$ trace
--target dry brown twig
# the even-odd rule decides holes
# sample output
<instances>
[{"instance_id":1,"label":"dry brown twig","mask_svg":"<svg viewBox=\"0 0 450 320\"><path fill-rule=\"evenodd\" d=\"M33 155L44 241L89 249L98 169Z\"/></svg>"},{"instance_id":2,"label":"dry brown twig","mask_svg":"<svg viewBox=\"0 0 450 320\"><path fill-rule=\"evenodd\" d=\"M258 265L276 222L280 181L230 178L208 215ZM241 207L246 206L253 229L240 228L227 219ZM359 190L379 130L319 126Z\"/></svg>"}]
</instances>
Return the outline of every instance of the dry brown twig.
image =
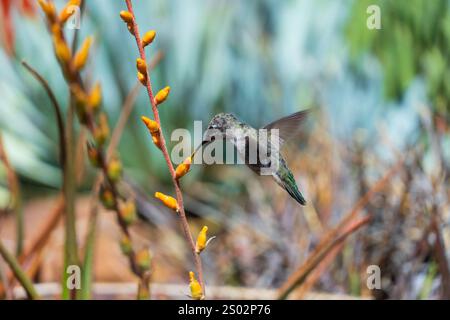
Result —
<instances>
[{"instance_id":1,"label":"dry brown twig","mask_svg":"<svg viewBox=\"0 0 450 320\"><path fill-rule=\"evenodd\" d=\"M278 299L284 299L300 284L307 278L314 269L320 263L339 245L345 240L347 236L370 221L370 215L354 222L359 212L363 209L376 193L380 192L384 188L386 184L397 171L403 165L404 159L400 159L394 166L390 168L386 174L373 185L369 191L360 198L349 212L344 217L338 225L338 226L329 231L322 239L306 260L306 262L302 265L291 275L288 278L280 288L278 292Z\"/></svg>"}]
</instances>

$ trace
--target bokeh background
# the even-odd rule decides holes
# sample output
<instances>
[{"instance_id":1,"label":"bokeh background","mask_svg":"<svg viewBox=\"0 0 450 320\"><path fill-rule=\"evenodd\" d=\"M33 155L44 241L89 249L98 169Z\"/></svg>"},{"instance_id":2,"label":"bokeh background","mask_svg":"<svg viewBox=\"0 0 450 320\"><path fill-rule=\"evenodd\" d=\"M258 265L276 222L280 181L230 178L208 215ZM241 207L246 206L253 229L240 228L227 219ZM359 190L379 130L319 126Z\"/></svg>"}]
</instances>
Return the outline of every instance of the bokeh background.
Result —
<instances>
[{"instance_id":1,"label":"bokeh background","mask_svg":"<svg viewBox=\"0 0 450 320\"><path fill-rule=\"evenodd\" d=\"M269 179L258 177L244 166L195 165L182 182L191 229L195 235L205 223L216 237L203 254L206 285L228 288L261 288L250 294L273 298L298 269L305 266L335 226L339 225L371 188L388 173L387 180L364 203L344 229L361 217L370 216L371 220L326 254L291 293L290 298L305 298L314 291L334 297L410 299L450 299L449 255L450 241L449 177L450 155L449 125L450 77L450 0L354 1L261 0L255 1L221 0L150 0L133 2L140 28L157 30L157 37L149 52L160 58L152 73L152 83L156 89L171 85L170 99L159 109L167 138L174 128L188 128L192 133L194 120L209 121L217 112L230 112L257 128L275 119L306 108L313 110L302 134L282 150L309 205L301 207ZM55 203L61 186L57 128L50 102L41 87L20 64L23 59L43 74L63 107L68 105L68 90L53 53L51 39L35 2L24 0L1 0L0 95L0 130L6 154L20 181L21 204L25 217L25 245L32 243ZM188 293L186 273L194 267L175 215L151 197L155 191L173 192L169 174L161 154L152 144L139 116L151 114L145 92L140 89L119 147L127 180L135 190L142 221L132 231L153 252L153 283L185 285L160 294L161 298L183 297ZM81 22L80 38L93 34L96 42L84 77L102 82L105 108L111 128L117 122L125 99L136 85L135 69L136 45L117 14L126 7L123 1L97 0L87 2ZM133 282L133 277L118 245L119 233L112 213L104 211L99 215L93 282L116 284ZM36 283L54 283L60 281L62 269L63 227L59 225L50 232L45 245L36 253L33 276ZM0 237L12 250L15 245L15 218L11 211L18 201L11 194L5 166L0 166ZM95 171L86 164L77 197L78 233L81 249L88 224L89 200ZM369 30L366 25L367 7L376 3L381 9L381 30ZM381 290L369 290L366 285L368 265L378 265L381 270ZM108 297L120 296L113 285ZM0 270L4 275L8 270L0 258ZM74 30L66 29L68 37L73 36ZM59 8L65 1L55 1ZM228 298L224 288L221 298Z\"/></svg>"}]
</instances>

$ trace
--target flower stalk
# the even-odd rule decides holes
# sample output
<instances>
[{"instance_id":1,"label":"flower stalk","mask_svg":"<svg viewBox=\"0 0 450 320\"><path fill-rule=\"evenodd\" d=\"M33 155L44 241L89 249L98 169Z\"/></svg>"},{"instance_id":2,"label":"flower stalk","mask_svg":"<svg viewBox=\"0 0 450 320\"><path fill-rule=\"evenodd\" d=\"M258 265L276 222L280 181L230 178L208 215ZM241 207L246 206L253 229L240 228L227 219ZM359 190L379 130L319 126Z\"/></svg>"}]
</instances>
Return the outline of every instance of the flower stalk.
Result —
<instances>
[{"instance_id":1,"label":"flower stalk","mask_svg":"<svg viewBox=\"0 0 450 320\"><path fill-rule=\"evenodd\" d=\"M157 106L165 100L169 94L170 88L166 86L164 99L157 101L154 96L150 79L150 75L147 69L145 74L141 72L140 68L138 66L138 76L139 80L146 88L154 119L158 125L159 129L157 134L152 134L153 141L161 150L170 173L176 194L176 198L178 209L178 213L186 240L188 243L194 258L195 267L198 275L198 281L203 297L205 294L205 287L203 277L202 265L200 257L196 250L196 245L189 228L184 207L183 197L178 179L177 180L175 169L171 161L167 148L164 136L161 129L161 123ZM141 41L138 24L137 24L131 0L125 0L127 8L127 13L121 12L120 16L127 24L128 29L135 38L139 53L139 58L146 62L146 57L144 47L148 44L146 39L150 38L154 39L156 33L151 37L144 35L143 41Z\"/></svg>"},{"instance_id":2,"label":"flower stalk","mask_svg":"<svg viewBox=\"0 0 450 320\"><path fill-rule=\"evenodd\" d=\"M64 76L69 86L72 98L74 102L79 122L87 128L91 135L93 141L88 144L88 156L92 164L103 172L104 180L100 194L101 200L105 207L114 210L123 235L130 239L129 225L134 221L133 213L134 207L118 190L118 185L121 181L122 173L122 166L117 156L111 158L105 155L104 145L109 135L109 129L105 115L100 112L102 98L101 87L98 83L90 90L86 87L79 71L84 67L87 61L92 40L89 36L84 42L77 54L74 55L67 42L63 30L64 21L61 16L65 17L64 11L58 16L55 11L53 3L45 0L38 1L46 15L48 27L53 39L55 54L60 64ZM150 273L138 267L136 260L136 254L131 245L126 254L133 272L140 279L139 288L139 298L149 298L141 293L148 291ZM77 4L73 1L69 1L63 10L67 10L68 6Z\"/></svg>"}]
</instances>

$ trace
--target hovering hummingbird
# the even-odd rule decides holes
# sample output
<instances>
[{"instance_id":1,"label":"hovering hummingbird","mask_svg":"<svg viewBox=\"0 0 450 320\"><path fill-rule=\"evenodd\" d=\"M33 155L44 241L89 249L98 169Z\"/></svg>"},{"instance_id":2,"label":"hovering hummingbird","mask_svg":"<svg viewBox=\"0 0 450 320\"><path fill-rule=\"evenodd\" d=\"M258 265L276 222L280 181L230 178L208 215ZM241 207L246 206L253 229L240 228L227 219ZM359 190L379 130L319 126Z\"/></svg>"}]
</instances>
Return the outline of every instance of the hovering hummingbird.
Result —
<instances>
[{"instance_id":1,"label":"hovering hummingbird","mask_svg":"<svg viewBox=\"0 0 450 320\"><path fill-rule=\"evenodd\" d=\"M262 169L273 168L277 168L269 172L274 180L294 198L300 205L305 205L306 201L298 189L297 185L292 173L280 153L279 150L284 142L295 135L299 132L300 125L306 117L309 111L304 110L279 119L261 128L267 130L268 137L263 144L259 138L260 131L239 120L233 114L227 113L221 113L214 116L210 122L206 131L201 145L203 146L212 142L217 138L217 133L220 132L220 138L228 140L234 144L240 155L244 160L246 165L257 174L261 174ZM272 159L264 162L258 157L256 162L249 162L251 146L257 146L257 150L262 150L267 154L276 155L277 165L273 167ZM270 138L272 134L272 129L277 129L278 136L274 136L276 144Z\"/></svg>"}]
</instances>

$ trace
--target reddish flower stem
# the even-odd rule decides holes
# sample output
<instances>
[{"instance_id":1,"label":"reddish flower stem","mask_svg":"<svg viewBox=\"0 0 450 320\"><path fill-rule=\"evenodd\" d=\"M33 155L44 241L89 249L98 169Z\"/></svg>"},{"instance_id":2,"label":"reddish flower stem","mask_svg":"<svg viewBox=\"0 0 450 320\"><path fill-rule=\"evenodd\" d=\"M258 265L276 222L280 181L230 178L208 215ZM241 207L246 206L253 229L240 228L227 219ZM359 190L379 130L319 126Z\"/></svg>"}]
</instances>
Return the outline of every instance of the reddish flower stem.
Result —
<instances>
[{"instance_id":1,"label":"reddish flower stem","mask_svg":"<svg viewBox=\"0 0 450 320\"><path fill-rule=\"evenodd\" d=\"M205 288L203 278L202 263L199 254L196 253L194 240L190 232L188 223L185 212L182 194L179 183L175 176L175 171L168 152L165 140L161 127L161 123L157 106L155 102L151 84L149 71L147 71L146 83L146 87L152 110L155 120L159 124L161 150L165 159L167 166L172 177L173 184L176 192L176 196L179 208L179 215L186 240L188 242L192 252L200 284L203 290L203 295L205 295ZM136 41L139 50L140 58L147 62L144 49L140 37L138 25L136 22L131 0L125 0L127 7L133 18L133 27L132 31Z\"/></svg>"}]
</instances>

